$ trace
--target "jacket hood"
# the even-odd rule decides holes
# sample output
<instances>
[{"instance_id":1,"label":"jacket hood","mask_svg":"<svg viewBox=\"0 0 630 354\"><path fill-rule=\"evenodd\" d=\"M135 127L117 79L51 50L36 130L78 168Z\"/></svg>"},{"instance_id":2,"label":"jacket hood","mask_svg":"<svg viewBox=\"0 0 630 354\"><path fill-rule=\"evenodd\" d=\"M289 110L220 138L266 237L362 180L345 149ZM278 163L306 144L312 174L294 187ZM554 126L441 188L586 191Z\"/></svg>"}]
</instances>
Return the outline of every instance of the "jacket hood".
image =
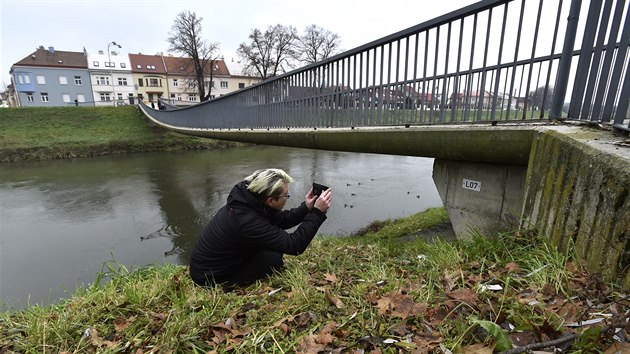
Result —
<instances>
[{"instance_id":1,"label":"jacket hood","mask_svg":"<svg viewBox=\"0 0 630 354\"><path fill-rule=\"evenodd\" d=\"M275 210L263 204L256 195L247 190L248 185L246 181L241 181L232 188L227 199L227 206L234 209L249 209L254 211L259 214L268 216L274 212Z\"/></svg>"}]
</instances>

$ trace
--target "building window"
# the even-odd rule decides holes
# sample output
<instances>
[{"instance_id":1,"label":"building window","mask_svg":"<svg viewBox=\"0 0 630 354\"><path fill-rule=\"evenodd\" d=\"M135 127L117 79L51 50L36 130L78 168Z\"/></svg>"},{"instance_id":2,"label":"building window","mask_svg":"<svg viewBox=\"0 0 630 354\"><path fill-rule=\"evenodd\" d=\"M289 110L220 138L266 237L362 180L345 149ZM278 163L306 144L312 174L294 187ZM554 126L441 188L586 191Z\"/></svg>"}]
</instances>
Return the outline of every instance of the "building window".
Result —
<instances>
[{"instance_id":1,"label":"building window","mask_svg":"<svg viewBox=\"0 0 630 354\"><path fill-rule=\"evenodd\" d=\"M176 99L178 101L182 101L182 97L181 94L177 94Z\"/></svg>"},{"instance_id":2,"label":"building window","mask_svg":"<svg viewBox=\"0 0 630 354\"><path fill-rule=\"evenodd\" d=\"M77 101L80 102L85 102L85 96L82 94L78 94L77 97Z\"/></svg>"},{"instance_id":3,"label":"building window","mask_svg":"<svg viewBox=\"0 0 630 354\"><path fill-rule=\"evenodd\" d=\"M222 81L220 82L221 88L228 88L228 82L226 81Z\"/></svg>"},{"instance_id":4,"label":"building window","mask_svg":"<svg viewBox=\"0 0 630 354\"><path fill-rule=\"evenodd\" d=\"M210 95L210 99L214 99L215 97L215 95Z\"/></svg>"},{"instance_id":5,"label":"building window","mask_svg":"<svg viewBox=\"0 0 630 354\"><path fill-rule=\"evenodd\" d=\"M34 102L34 97L32 93L27 93L27 102Z\"/></svg>"},{"instance_id":6,"label":"building window","mask_svg":"<svg viewBox=\"0 0 630 354\"><path fill-rule=\"evenodd\" d=\"M100 65L98 61L93 61L93 66L95 67L99 67L99 65Z\"/></svg>"},{"instance_id":7,"label":"building window","mask_svg":"<svg viewBox=\"0 0 630 354\"><path fill-rule=\"evenodd\" d=\"M49 99L48 93L44 92L42 92L41 95L41 101L44 102L50 102Z\"/></svg>"},{"instance_id":8,"label":"building window","mask_svg":"<svg viewBox=\"0 0 630 354\"><path fill-rule=\"evenodd\" d=\"M118 80L118 85L121 86L127 86L127 79L125 78L119 77Z\"/></svg>"},{"instance_id":9,"label":"building window","mask_svg":"<svg viewBox=\"0 0 630 354\"><path fill-rule=\"evenodd\" d=\"M245 88L245 83L238 83L238 88L240 89Z\"/></svg>"},{"instance_id":10,"label":"building window","mask_svg":"<svg viewBox=\"0 0 630 354\"><path fill-rule=\"evenodd\" d=\"M103 101L111 101L110 93L100 93L100 100Z\"/></svg>"},{"instance_id":11,"label":"building window","mask_svg":"<svg viewBox=\"0 0 630 354\"><path fill-rule=\"evenodd\" d=\"M137 69L141 69L143 67L139 64L137 64Z\"/></svg>"},{"instance_id":12,"label":"building window","mask_svg":"<svg viewBox=\"0 0 630 354\"><path fill-rule=\"evenodd\" d=\"M197 97L196 95L192 95L192 94L188 96L188 100L192 102L196 102L197 101Z\"/></svg>"},{"instance_id":13,"label":"building window","mask_svg":"<svg viewBox=\"0 0 630 354\"><path fill-rule=\"evenodd\" d=\"M138 80L138 85L139 87L143 87L144 85L143 83L143 79L141 78L139 79Z\"/></svg>"},{"instance_id":14,"label":"building window","mask_svg":"<svg viewBox=\"0 0 630 354\"><path fill-rule=\"evenodd\" d=\"M110 85L109 77L107 76L97 76L96 79L96 84L99 85Z\"/></svg>"},{"instance_id":15,"label":"building window","mask_svg":"<svg viewBox=\"0 0 630 354\"><path fill-rule=\"evenodd\" d=\"M161 86L160 81L159 79L155 78L149 78L148 81L148 86L153 87L159 87Z\"/></svg>"},{"instance_id":16,"label":"building window","mask_svg":"<svg viewBox=\"0 0 630 354\"><path fill-rule=\"evenodd\" d=\"M61 76L60 75L59 80L60 85L67 85L68 81L67 82L67 77L63 76Z\"/></svg>"},{"instance_id":17,"label":"building window","mask_svg":"<svg viewBox=\"0 0 630 354\"><path fill-rule=\"evenodd\" d=\"M121 62L120 65L121 68L126 68L126 63Z\"/></svg>"},{"instance_id":18,"label":"building window","mask_svg":"<svg viewBox=\"0 0 630 354\"><path fill-rule=\"evenodd\" d=\"M178 79L173 79L173 87L178 87Z\"/></svg>"},{"instance_id":19,"label":"building window","mask_svg":"<svg viewBox=\"0 0 630 354\"><path fill-rule=\"evenodd\" d=\"M117 99L118 101L122 101L123 99L123 94L121 93L117 93Z\"/></svg>"},{"instance_id":20,"label":"building window","mask_svg":"<svg viewBox=\"0 0 630 354\"><path fill-rule=\"evenodd\" d=\"M76 86L82 86L82 80L80 76L74 76L74 81Z\"/></svg>"},{"instance_id":21,"label":"building window","mask_svg":"<svg viewBox=\"0 0 630 354\"><path fill-rule=\"evenodd\" d=\"M62 98L63 102L68 103L70 103L70 95L68 94L62 94Z\"/></svg>"},{"instance_id":22,"label":"building window","mask_svg":"<svg viewBox=\"0 0 630 354\"><path fill-rule=\"evenodd\" d=\"M46 81L45 76L41 75L37 75L36 78L37 85L38 84L42 85L46 84Z\"/></svg>"}]
</instances>

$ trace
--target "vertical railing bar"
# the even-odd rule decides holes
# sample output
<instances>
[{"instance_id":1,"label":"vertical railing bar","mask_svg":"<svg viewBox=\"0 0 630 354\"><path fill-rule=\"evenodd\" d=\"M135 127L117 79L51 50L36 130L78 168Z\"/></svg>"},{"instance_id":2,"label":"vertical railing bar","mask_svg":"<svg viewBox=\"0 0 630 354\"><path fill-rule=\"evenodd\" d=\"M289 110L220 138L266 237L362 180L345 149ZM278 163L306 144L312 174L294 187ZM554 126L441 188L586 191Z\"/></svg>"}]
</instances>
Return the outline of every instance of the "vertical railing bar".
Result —
<instances>
[{"instance_id":1,"label":"vertical railing bar","mask_svg":"<svg viewBox=\"0 0 630 354\"><path fill-rule=\"evenodd\" d=\"M591 114L591 109L593 97L594 96L598 80L601 81L600 72L604 68L600 64L604 51L604 44L611 12L612 12L612 0L606 0L604 4L604 8L599 21L599 29L590 69L588 72L590 73L583 102L582 101L581 117L588 120L597 121L597 117Z\"/></svg>"},{"instance_id":2,"label":"vertical railing bar","mask_svg":"<svg viewBox=\"0 0 630 354\"><path fill-rule=\"evenodd\" d=\"M505 32L507 20L508 7L509 3L504 4L504 13L501 32L499 50L496 68L497 72L497 77L495 83L493 100L491 114L491 120L494 121L495 119L496 105L498 96L498 92L500 83L500 67L502 56L504 40L505 36Z\"/></svg>"},{"instance_id":3,"label":"vertical railing bar","mask_svg":"<svg viewBox=\"0 0 630 354\"><path fill-rule=\"evenodd\" d=\"M596 23L598 18L602 3L602 0L591 0L585 28L579 57L575 77L573 81L573 90L571 95L568 118L575 118L580 119L580 111L584 96L584 92L588 76L584 74L589 72L588 68L592 59L594 42L597 29L592 24ZM579 15L579 8L574 16L569 15L569 19L573 19L577 22ZM565 38L565 46L563 53L568 50L572 52L573 48L567 48ZM581 0L573 0L571 11L576 2L581 2ZM573 31L570 31L567 27L567 34L574 35ZM563 65L564 54L560 62ZM567 53L569 63L571 57ZM568 78L563 78L568 83ZM577 29L577 23L574 25ZM557 106L560 103L555 102Z\"/></svg>"},{"instance_id":4,"label":"vertical railing bar","mask_svg":"<svg viewBox=\"0 0 630 354\"><path fill-rule=\"evenodd\" d=\"M366 80L364 90L365 90L364 99L365 100L364 107L364 120L366 126L370 126L370 93L371 95L370 88L370 62L371 64L370 55L370 49L365 52L365 57L366 63L365 72Z\"/></svg>"},{"instance_id":5,"label":"vertical railing bar","mask_svg":"<svg viewBox=\"0 0 630 354\"><path fill-rule=\"evenodd\" d=\"M521 65L521 71L519 87L518 93L518 97L522 97L523 82L525 75L525 68L526 64L522 64L524 65ZM525 93L525 97L523 99L523 115L525 115L527 104L528 96L527 98L527 93ZM515 115L515 119L518 119L518 115Z\"/></svg>"},{"instance_id":6,"label":"vertical railing bar","mask_svg":"<svg viewBox=\"0 0 630 354\"><path fill-rule=\"evenodd\" d=\"M507 87L508 81L508 77L510 70L509 66L508 68L505 68L506 72L504 80L503 92L502 96L502 100L501 109L502 107L500 118L502 120L509 120L509 118L506 113L505 117L504 114L505 100ZM508 109L505 109L507 111L512 104L512 101L510 100L510 96L508 93L508 104L507 102Z\"/></svg>"},{"instance_id":7,"label":"vertical railing bar","mask_svg":"<svg viewBox=\"0 0 630 354\"><path fill-rule=\"evenodd\" d=\"M388 46L388 61L387 82L387 89L386 94L389 96L388 99L390 106L391 104L392 97L391 92L391 78L392 56L392 42L390 42ZM385 124L388 125L391 123L391 107L385 112L387 115L385 118Z\"/></svg>"},{"instance_id":8,"label":"vertical railing bar","mask_svg":"<svg viewBox=\"0 0 630 354\"><path fill-rule=\"evenodd\" d=\"M521 0L521 9L517 34L517 38L515 48L513 65L512 70L512 74L510 90L510 95L509 100L512 101L512 95L514 91L514 86L516 78L516 70L518 58L519 48L520 50L520 44L522 29L524 15L525 5L525 0ZM516 119L519 111L515 108L514 118ZM505 116L509 119L510 109L508 109ZM518 102L520 95L516 97L517 106L518 106Z\"/></svg>"},{"instance_id":9,"label":"vertical railing bar","mask_svg":"<svg viewBox=\"0 0 630 354\"><path fill-rule=\"evenodd\" d=\"M349 127L353 126L352 119L352 111L354 108L354 87L350 86L350 59L352 59L352 57L348 57L348 73L347 71L348 77L348 93L346 98L347 104L347 110L344 115L344 117L348 120L346 123L348 127Z\"/></svg>"},{"instance_id":10,"label":"vertical railing bar","mask_svg":"<svg viewBox=\"0 0 630 354\"><path fill-rule=\"evenodd\" d=\"M557 41L558 30L561 17L561 11L563 3L563 0L559 0L558 8L552 42L551 50L550 55L554 55ZM550 89L549 85L551 76L551 73L554 61L553 59L550 59L549 62L546 80L542 106L545 107L547 103L547 98L548 90ZM553 118L550 111L549 119Z\"/></svg>"},{"instance_id":11,"label":"vertical railing bar","mask_svg":"<svg viewBox=\"0 0 630 354\"><path fill-rule=\"evenodd\" d=\"M383 126L383 117L384 111L383 113L384 99L383 95L384 83L384 59L385 45L380 46L380 78L379 89L378 112L378 124Z\"/></svg>"},{"instance_id":12,"label":"vertical railing bar","mask_svg":"<svg viewBox=\"0 0 630 354\"><path fill-rule=\"evenodd\" d=\"M539 84L540 80L540 77L542 69L542 62L539 62L538 64L539 66L537 78L536 83L536 88L534 92L537 93L538 93ZM537 108L541 111L541 115L540 118L543 118L544 108L545 107L540 106ZM533 108L530 117L530 119L533 120L534 118L534 113ZM546 91L546 89L543 89L543 98Z\"/></svg>"},{"instance_id":13,"label":"vertical railing bar","mask_svg":"<svg viewBox=\"0 0 630 354\"><path fill-rule=\"evenodd\" d=\"M414 94L415 98L414 103L413 116L412 121L414 124L417 123L417 119L418 109L421 108L422 96L418 92L418 78L417 73L418 55L419 37L419 33L415 33L415 40L413 72L414 83L413 86Z\"/></svg>"},{"instance_id":14,"label":"vertical railing bar","mask_svg":"<svg viewBox=\"0 0 630 354\"><path fill-rule=\"evenodd\" d=\"M434 64L433 75L434 77L432 87L432 98L437 99L436 92L436 81L440 82L437 78L437 69L439 57L439 51L440 29L439 25L436 29L436 34L435 53ZM432 102L429 119L430 124L434 123L434 109L436 105ZM439 90L439 86L437 89Z\"/></svg>"},{"instance_id":15,"label":"vertical railing bar","mask_svg":"<svg viewBox=\"0 0 630 354\"><path fill-rule=\"evenodd\" d=\"M472 73L474 61L474 55L476 40L477 23L478 19L478 14L475 12L474 16L471 45L471 51L469 68L468 79L467 85L468 83L467 91L465 94L465 109L463 122L467 122L469 116L471 112L472 102L472 91L474 78L474 74Z\"/></svg>"},{"instance_id":16,"label":"vertical railing bar","mask_svg":"<svg viewBox=\"0 0 630 354\"><path fill-rule=\"evenodd\" d=\"M335 86L333 92L335 101L334 120L333 122L335 127L339 127L344 126L340 122L340 112L342 89L342 83L340 82L340 78L343 79L340 75L341 71L341 67L343 62L342 60L336 60L335 81Z\"/></svg>"},{"instance_id":17,"label":"vertical railing bar","mask_svg":"<svg viewBox=\"0 0 630 354\"><path fill-rule=\"evenodd\" d=\"M531 54L529 62L529 70L527 83L525 95L529 95L533 68L534 64L535 52L537 44L538 35L543 4L543 0L539 0L539 4L536 24L535 28L534 37ZM523 119L527 119L526 118L527 99L525 105L523 112ZM531 115L533 118L533 109Z\"/></svg>"},{"instance_id":18,"label":"vertical railing bar","mask_svg":"<svg viewBox=\"0 0 630 354\"><path fill-rule=\"evenodd\" d=\"M488 23L486 31L486 38L484 51L483 64L483 69L480 74L481 78L479 86L478 95L481 91L481 101L478 102L477 118L477 122L482 121L482 114L485 107L486 95L486 86L487 64L488 50L490 39L491 28L493 8L488 9Z\"/></svg>"},{"instance_id":19,"label":"vertical railing bar","mask_svg":"<svg viewBox=\"0 0 630 354\"><path fill-rule=\"evenodd\" d=\"M406 113L412 113L407 111L412 107L407 107L407 95L411 100L409 101L414 102L411 98L412 94L408 89L408 84L404 84L403 91L404 102L403 103L403 120L402 124L406 124L410 123ZM405 53L404 74L403 82L407 82L408 78L408 73L409 51L409 42L410 36L405 38ZM411 114L408 115L411 116Z\"/></svg>"},{"instance_id":20,"label":"vertical railing bar","mask_svg":"<svg viewBox=\"0 0 630 354\"><path fill-rule=\"evenodd\" d=\"M428 94L426 91L426 83L428 59L429 34L428 29L425 33L425 43L424 47L425 47L424 57L423 70L422 93L424 97L424 106L426 106L427 102ZM425 120L424 116L425 112L425 108L423 107L421 111L421 121L425 124ZM432 95L431 100L431 106L434 102L434 98Z\"/></svg>"},{"instance_id":21,"label":"vertical railing bar","mask_svg":"<svg viewBox=\"0 0 630 354\"><path fill-rule=\"evenodd\" d=\"M332 113L333 115L332 106L332 102L333 94L331 89L333 85L332 84L333 80L334 62L331 62L328 66L327 76L326 91L326 107L325 105L327 111L326 116L326 127L333 128L332 119L333 121Z\"/></svg>"},{"instance_id":22,"label":"vertical railing bar","mask_svg":"<svg viewBox=\"0 0 630 354\"><path fill-rule=\"evenodd\" d=\"M461 60L463 40L464 26L464 17L460 21L460 28L458 46L457 59L456 70L454 79L454 83L453 92L451 100L451 122L455 122L458 120L457 116L457 112L459 104L460 96L459 89L459 85L461 77Z\"/></svg>"},{"instance_id":23,"label":"vertical railing bar","mask_svg":"<svg viewBox=\"0 0 630 354\"><path fill-rule=\"evenodd\" d=\"M400 38L396 42L396 69L393 93L395 98L395 105L393 113L392 121L389 123L395 125L399 123L400 115L401 111L399 104L400 95L399 93L400 81L399 77L400 69Z\"/></svg>"},{"instance_id":24,"label":"vertical railing bar","mask_svg":"<svg viewBox=\"0 0 630 354\"><path fill-rule=\"evenodd\" d=\"M609 96L606 101L603 112L603 118L608 118L608 122L613 115L614 101L615 101L614 97L617 93L617 89L622 75L624 64L627 64L628 59L626 55L628 48L630 45L630 7L626 14L624 26L622 31L620 43L617 51L617 55L611 77L610 87L615 89L613 90L609 89L608 96ZM630 85L629 81L625 81L625 86Z\"/></svg>"},{"instance_id":25,"label":"vertical railing bar","mask_svg":"<svg viewBox=\"0 0 630 354\"><path fill-rule=\"evenodd\" d=\"M625 76L623 80L623 84L615 114L614 125L621 127L623 123L630 104L630 68L627 63L627 56L625 62L626 67ZM627 128L630 131L630 121Z\"/></svg>"},{"instance_id":26,"label":"vertical railing bar","mask_svg":"<svg viewBox=\"0 0 630 354\"><path fill-rule=\"evenodd\" d=\"M440 104L440 122L444 124L445 118L445 104L447 88L447 83L446 83L448 71L448 65L450 58L450 46L451 40L452 22L449 22L448 25L447 36L446 47L446 51L444 64L445 66L444 73L442 95L441 93L442 98Z\"/></svg>"},{"instance_id":27,"label":"vertical railing bar","mask_svg":"<svg viewBox=\"0 0 630 354\"><path fill-rule=\"evenodd\" d=\"M358 125L356 121L357 115L357 99L358 93L357 95L358 90L357 83L357 57L358 53L352 56L353 60L352 79L353 86L352 95L352 106L353 108L351 112L351 125L356 126Z\"/></svg>"},{"instance_id":28,"label":"vertical railing bar","mask_svg":"<svg viewBox=\"0 0 630 354\"><path fill-rule=\"evenodd\" d=\"M561 119L569 79L574 47L581 4L581 0L572 0L570 6L569 15L567 19L567 27L565 33L565 38L561 57L559 62L555 85L553 101L552 100L551 119ZM578 62L583 61L582 57L586 54L583 51ZM574 79L574 90L576 89L575 85L579 83ZM586 42L586 37L582 40ZM581 66L578 64L578 68Z\"/></svg>"},{"instance_id":29,"label":"vertical railing bar","mask_svg":"<svg viewBox=\"0 0 630 354\"><path fill-rule=\"evenodd\" d=\"M613 21L609 33L609 37L607 46L605 50L605 55L601 71L599 86L595 98L595 105L593 106L592 117L601 122L610 122L610 117L600 117L605 98L604 97L608 84L610 83L611 77L609 77L610 71L615 50L616 41L621 23L621 19L624 11L624 1L617 1L617 5L613 17ZM611 87L613 92L616 91L616 88ZM613 96L612 95L614 101L614 94Z\"/></svg>"},{"instance_id":30,"label":"vertical railing bar","mask_svg":"<svg viewBox=\"0 0 630 354\"><path fill-rule=\"evenodd\" d=\"M375 104L376 102L376 80L377 70L376 72L377 66L377 57L376 55L377 49L376 47L372 49L373 59L372 85L371 93L372 93L371 101L370 114L370 126L374 126L376 122L375 111L377 109Z\"/></svg>"},{"instance_id":31,"label":"vertical railing bar","mask_svg":"<svg viewBox=\"0 0 630 354\"><path fill-rule=\"evenodd\" d=\"M362 53L358 53L359 57L359 73L358 98L359 104L357 112L357 126L364 126L363 118L364 106L364 98L365 96L363 90L363 57L365 52L360 52Z\"/></svg>"},{"instance_id":32,"label":"vertical railing bar","mask_svg":"<svg viewBox=\"0 0 630 354\"><path fill-rule=\"evenodd\" d=\"M347 98L346 85L346 62L349 58L343 58L342 61L341 82L339 94L340 106L341 108L340 112L340 116L341 126L345 127L347 126L345 121L346 113Z\"/></svg>"}]
</instances>

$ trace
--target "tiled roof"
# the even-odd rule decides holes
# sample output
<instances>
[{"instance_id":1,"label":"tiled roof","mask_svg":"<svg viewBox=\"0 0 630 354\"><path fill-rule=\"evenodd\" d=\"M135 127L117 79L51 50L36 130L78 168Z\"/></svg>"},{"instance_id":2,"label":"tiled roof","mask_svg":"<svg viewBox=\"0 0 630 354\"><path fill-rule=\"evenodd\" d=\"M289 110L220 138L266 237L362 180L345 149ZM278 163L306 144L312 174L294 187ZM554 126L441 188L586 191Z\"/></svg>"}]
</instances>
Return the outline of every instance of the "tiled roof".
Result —
<instances>
[{"instance_id":1,"label":"tiled roof","mask_svg":"<svg viewBox=\"0 0 630 354\"><path fill-rule=\"evenodd\" d=\"M194 68L193 63L191 58L183 57L164 56L164 61L166 64L168 74L190 75L194 75ZM230 74L228 69L223 60L214 60L214 70L213 75L222 76L229 76ZM208 62L204 71L209 74L210 66L210 62Z\"/></svg>"},{"instance_id":2,"label":"tiled roof","mask_svg":"<svg viewBox=\"0 0 630 354\"><path fill-rule=\"evenodd\" d=\"M135 73L158 74L166 74L166 69L161 55L156 55L129 54L129 57L131 65L131 71Z\"/></svg>"},{"instance_id":3,"label":"tiled roof","mask_svg":"<svg viewBox=\"0 0 630 354\"><path fill-rule=\"evenodd\" d=\"M58 51L51 47L48 49L41 47L28 56L13 65L20 66L54 67L75 68L87 68L87 58L84 52Z\"/></svg>"}]
</instances>

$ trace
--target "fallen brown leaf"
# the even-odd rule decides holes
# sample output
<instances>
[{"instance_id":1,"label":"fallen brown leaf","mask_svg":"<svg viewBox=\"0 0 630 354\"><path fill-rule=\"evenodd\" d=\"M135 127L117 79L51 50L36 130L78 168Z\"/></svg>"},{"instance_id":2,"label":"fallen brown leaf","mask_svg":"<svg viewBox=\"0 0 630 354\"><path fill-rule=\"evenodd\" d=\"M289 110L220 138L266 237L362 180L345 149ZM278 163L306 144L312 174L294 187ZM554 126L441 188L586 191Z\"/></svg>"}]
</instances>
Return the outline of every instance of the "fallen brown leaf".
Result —
<instances>
[{"instance_id":1,"label":"fallen brown leaf","mask_svg":"<svg viewBox=\"0 0 630 354\"><path fill-rule=\"evenodd\" d=\"M331 283L337 283L338 281L337 276L333 273L334 274L324 273L324 279Z\"/></svg>"},{"instance_id":2,"label":"fallen brown leaf","mask_svg":"<svg viewBox=\"0 0 630 354\"><path fill-rule=\"evenodd\" d=\"M494 345L490 346L492 347L487 346L483 343L479 343L477 344L467 345L462 347L461 349L461 353L468 354L492 354L494 350Z\"/></svg>"},{"instance_id":3,"label":"fallen brown leaf","mask_svg":"<svg viewBox=\"0 0 630 354\"><path fill-rule=\"evenodd\" d=\"M452 291L447 291L446 294L451 299L463 302L473 307L477 301L477 297L475 293L471 289L467 288L462 288Z\"/></svg>"},{"instance_id":4,"label":"fallen brown leaf","mask_svg":"<svg viewBox=\"0 0 630 354\"><path fill-rule=\"evenodd\" d=\"M519 272L521 269L519 265L517 263L513 262L510 262L505 265L505 269L510 273L512 273Z\"/></svg>"},{"instance_id":5,"label":"fallen brown leaf","mask_svg":"<svg viewBox=\"0 0 630 354\"><path fill-rule=\"evenodd\" d=\"M341 309L345 307L345 304L339 298L334 296L330 291L330 289L326 288L325 291L325 296L327 300L338 308Z\"/></svg>"}]
</instances>

